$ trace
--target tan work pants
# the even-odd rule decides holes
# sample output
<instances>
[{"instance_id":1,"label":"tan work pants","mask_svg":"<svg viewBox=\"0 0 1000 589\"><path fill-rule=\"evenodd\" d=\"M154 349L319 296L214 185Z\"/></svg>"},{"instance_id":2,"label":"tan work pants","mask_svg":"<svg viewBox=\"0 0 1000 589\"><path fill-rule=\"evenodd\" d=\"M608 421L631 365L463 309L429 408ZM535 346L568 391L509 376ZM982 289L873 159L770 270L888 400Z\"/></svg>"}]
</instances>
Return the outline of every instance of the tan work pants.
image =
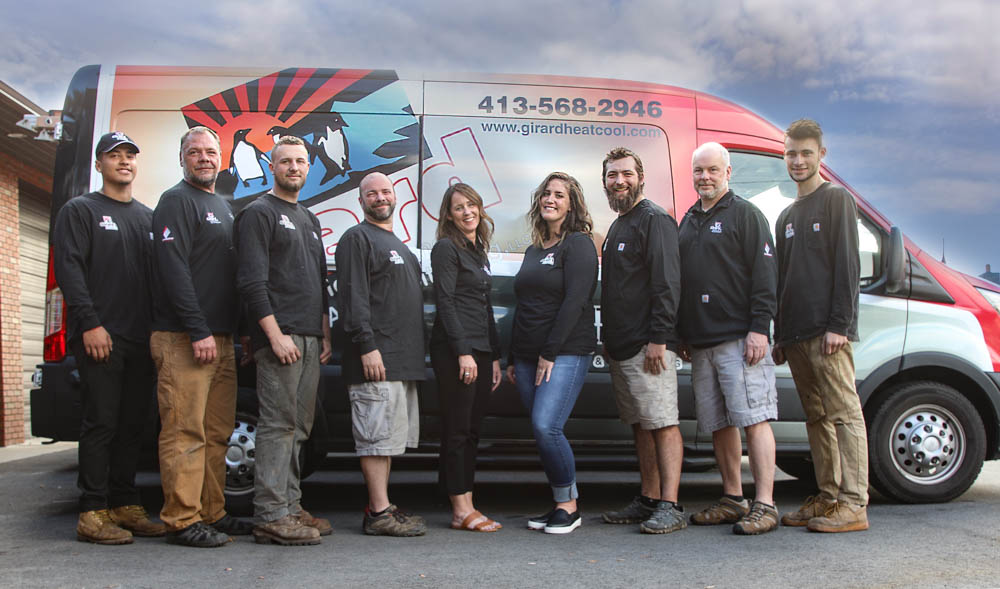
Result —
<instances>
[{"instance_id":1,"label":"tan work pants","mask_svg":"<svg viewBox=\"0 0 1000 589\"><path fill-rule=\"evenodd\" d=\"M822 353L822 335L783 347L807 419L806 425L820 496L829 501L836 500L854 505L866 505L868 501L868 460L866 428L860 400L856 391L853 350L850 344L830 356Z\"/></svg>"},{"instance_id":2,"label":"tan work pants","mask_svg":"<svg viewBox=\"0 0 1000 589\"><path fill-rule=\"evenodd\" d=\"M225 456L235 421L237 380L232 336L214 336L217 350L216 360L208 365L195 362L190 336L184 332L154 331L151 336L150 350L158 372L157 394L161 424L159 440L159 459L164 502L160 517L171 531L179 530L199 521L213 523L225 516Z\"/></svg>"}]
</instances>

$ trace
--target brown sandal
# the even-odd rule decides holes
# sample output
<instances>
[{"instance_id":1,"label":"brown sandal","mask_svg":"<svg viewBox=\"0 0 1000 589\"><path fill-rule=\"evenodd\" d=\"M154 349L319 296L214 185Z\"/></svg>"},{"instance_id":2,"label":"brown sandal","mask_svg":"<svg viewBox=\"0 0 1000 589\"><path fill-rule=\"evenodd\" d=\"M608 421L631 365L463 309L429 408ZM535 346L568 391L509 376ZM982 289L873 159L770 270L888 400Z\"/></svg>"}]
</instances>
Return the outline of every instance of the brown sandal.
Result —
<instances>
[{"instance_id":1,"label":"brown sandal","mask_svg":"<svg viewBox=\"0 0 1000 589\"><path fill-rule=\"evenodd\" d=\"M502 525L495 521L485 516L480 511L473 511L464 518L461 524L457 525L453 523L451 525L452 529L470 531L484 533L491 533L502 529ZM470 523L479 518L485 518L475 526ZM491 526L495 526L491 530Z\"/></svg>"}]
</instances>

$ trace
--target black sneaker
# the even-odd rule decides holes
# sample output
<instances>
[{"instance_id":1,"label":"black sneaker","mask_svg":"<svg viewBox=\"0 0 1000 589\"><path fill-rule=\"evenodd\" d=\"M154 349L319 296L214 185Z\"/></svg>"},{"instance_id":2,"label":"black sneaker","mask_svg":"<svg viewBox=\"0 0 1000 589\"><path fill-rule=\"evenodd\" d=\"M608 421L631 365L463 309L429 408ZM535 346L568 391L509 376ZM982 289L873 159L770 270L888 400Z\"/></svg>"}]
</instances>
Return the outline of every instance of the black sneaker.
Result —
<instances>
[{"instance_id":1,"label":"black sneaker","mask_svg":"<svg viewBox=\"0 0 1000 589\"><path fill-rule=\"evenodd\" d=\"M647 520L654 513L654 508L649 507L644 504L640 496L635 496L627 506L620 510L614 510L602 513L602 518L604 522L614 524L636 524Z\"/></svg>"},{"instance_id":2,"label":"black sneaker","mask_svg":"<svg viewBox=\"0 0 1000 589\"><path fill-rule=\"evenodd\" d=\"M543 529L544 533L553 534L567 534L571 532L582 525L582 516L578 510L571 514L563 509L559 508L552 513Z\"/></svg>"},{"instance_id":3,"label":"black sneaker","mask_svg":"<svg viewBox=\"0 0 1000 589\"><path fill-rule=\"evenodd\" d=\"M206 548L219 547L224 545L230 541L229 536L199 521L187 527L180 530L168 533L166 540L168 543L192 547Z\"/></svg>"},{"instance_id":4,"label":"black sneaker","mask_svg":"<svg viewBox=\"0 0 1000 589\"><path fill-rule=\"evenodd\" d=\"M553 516L557 508L552 508L548 513L530 518L527 525L528 529L536 530L540 530L544 529L552 516Z\"/></svg>"},{"instance_id":5,"label":"black sneaker","mask_svg":"<svg viewBox=\"0 0 1000 589\"><path fill-rule=\"evenodd\" d=\"M253 523L247 520L236 518L228 513L214 523L209 524L212 528L219 532L232 536L239 536L250 535L255 527Z\"/></svg>"}]
</instances>

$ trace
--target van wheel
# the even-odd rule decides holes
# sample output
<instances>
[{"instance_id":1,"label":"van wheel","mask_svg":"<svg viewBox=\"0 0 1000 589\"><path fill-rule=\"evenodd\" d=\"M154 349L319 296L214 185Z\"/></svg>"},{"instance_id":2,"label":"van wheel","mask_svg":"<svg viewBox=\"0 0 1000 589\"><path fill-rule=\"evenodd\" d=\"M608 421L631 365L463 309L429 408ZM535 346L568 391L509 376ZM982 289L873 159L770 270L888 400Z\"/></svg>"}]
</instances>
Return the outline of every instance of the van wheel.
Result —
<instances>
[{"instance_id":1,"label":"van wheel","mask_svg":"<svg viewBox=\"0 0 1000 589\"><path fill-rule=\"evenodd\" d=\"M257 416L237 411L235 426L230 438L225 460L226 466L226 482L225 491L227 511L242 515L251 513L254 487L255 463L255 440L257 425Z\"/></svg>"},{"instance_id":2,"label":"van wheel","mask_svg":"<svg viewBox=\"0 0 1000 589\"><path fill-rule=\"evenodd\" d=\"M985 459L986 435L982 419L970 401L951 386L931 381L918 381L898 385L889 390L884 399L875 407L869 429L869 456L872 484L881 493L902 502L911 503L947 502L965 492L977 478Z\"/></svg>"}]
</instances>

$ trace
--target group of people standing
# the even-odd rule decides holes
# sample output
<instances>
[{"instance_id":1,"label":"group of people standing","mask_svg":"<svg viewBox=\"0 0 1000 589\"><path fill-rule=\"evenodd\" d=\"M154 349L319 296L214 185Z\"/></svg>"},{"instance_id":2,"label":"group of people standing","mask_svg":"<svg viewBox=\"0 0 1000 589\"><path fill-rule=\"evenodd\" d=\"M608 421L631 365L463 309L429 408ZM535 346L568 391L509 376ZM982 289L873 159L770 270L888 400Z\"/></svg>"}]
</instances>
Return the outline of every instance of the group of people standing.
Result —
<instances>
[{"instance_id":1,"label":"group of people standing","mask_svg":"<svg viewBox=\"0 0 1000 589\"><path fill-rule=\"evenodd\" d=\"M180 161L185 177L150 210L131 196L139 147L121 132L108 133L97 143L95 168L103 177L102 189L73 199L59 212L53 241L56 276L68 304L68 338L83 380L78 539L103 544L129 543L133 536L167 536L168 542L197 547L223 546L231 535L252 535L261 543L308 546L332 531L330 522L302 508L298 453L312 430L320 366L331 357L327 269L319 222L297 199L309 172L309 155L301 139L282 135L270 153L274 186L235 215L214 189L221 162L218 136L206 127L193 127L181 137ZM867 529L867 447L849 342L857 339L858 267L856 209L849 193L824 181L817 172L825 150L818 124L803 119L786 131L785 159L800 196L779 218L777 248L761 212L729 190L729 154L719 143L704 144L692 156L693 181L700 198L679 223L644 194L643 161L628 148L615 148L603 160L602 177L609 207L618 214L601 247L602 338L620 418L634 430L641 482L640 493L623 509L602 514L607 523L638 524L641 532L663 534L693 524L732 524L735 534L760 534L777 528L779 516L772 497L776 444L768 421L778 418L773 364L788 359L804 407L820 493L780 521L822 532ZM389 502L391 459L419 442L417 387L425 373L421 279L418 258L392 233L396 197L391 179L371 172L358 185L364 220L341 235L336 252L338 322L344 333L343 376L351 404L352 432L368 492L362 531L374 535L425 535L427 522ZM553 171L534 191L527 217L532 239L513 284L517 300L506 372L527 410L555 504L546 514L528 519L528 528L564 535L582 525L573 451L563 431L597 350L593 298L599 275L593 225L580 184L571 175ZM504 526L476 509L472 496L479 432L493 392L501 383L500 344L491 301L490 242L494 226L477 191L458 182L444 193L431 260L437 311L429 343L441 411L440 485L451 500L453 529L495 533ZM256 362L259 411L253 522L232 517L224 509L225 454L237 406L233 333L243 331L244 361ZM677 356L690 361L699 427L712 435L725 493L716 504L687 518L678 500L683 449L677 405ZM164 503L158 524L143 509L134 482L138 443L149 409L155 364L160 418L159 454ZM745 430L756 494L752 501L743 496L740 476L741 428Z\"/></svg>"}]
</instances>

